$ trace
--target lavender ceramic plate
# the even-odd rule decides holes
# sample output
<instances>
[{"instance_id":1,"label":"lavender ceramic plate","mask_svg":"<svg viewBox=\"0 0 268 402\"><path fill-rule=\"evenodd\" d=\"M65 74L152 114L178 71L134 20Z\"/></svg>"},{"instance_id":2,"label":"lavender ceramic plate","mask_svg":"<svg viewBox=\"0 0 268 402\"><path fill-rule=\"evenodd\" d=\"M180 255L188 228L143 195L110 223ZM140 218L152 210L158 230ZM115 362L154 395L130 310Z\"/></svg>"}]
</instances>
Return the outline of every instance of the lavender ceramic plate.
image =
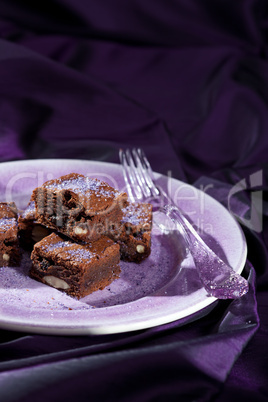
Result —
<instances>
[{"instance_id":1,"label":"lavender ceramic plate","mask_svg":"<svg viewBox=\"0 0 268 402\"><path fill-rule=\"evenodd\" d=\"M102 291L98 291L78 301L57 290L30 279L28 273L30 263L29 256L25 254L20 267L0 268L0 327L13 330L52 334L76 335L117 333L143 329L171 322L177 320L179 325L206 314L215 305L216 299L208 296L200 283L191 258L183 259L179 236L172 234L162 234L155 224L152 236L152 251L150 257L140 264L128 263L121 263L121 277ZM206 236L212 248L228 261L239 274L243 270L247 251L245 239L239 226L228 211L217 202L203 192L177 180L158 175L158 184L169 190L172 197ZM73 160L32 160L30 161L9 162L0 164L0 201L15 201L19 208L25 208L33 189L47 180L72 172L80 173L104 180L118 189L125 189L121 165L97 162Z\"/></svg>"}]
</instances>

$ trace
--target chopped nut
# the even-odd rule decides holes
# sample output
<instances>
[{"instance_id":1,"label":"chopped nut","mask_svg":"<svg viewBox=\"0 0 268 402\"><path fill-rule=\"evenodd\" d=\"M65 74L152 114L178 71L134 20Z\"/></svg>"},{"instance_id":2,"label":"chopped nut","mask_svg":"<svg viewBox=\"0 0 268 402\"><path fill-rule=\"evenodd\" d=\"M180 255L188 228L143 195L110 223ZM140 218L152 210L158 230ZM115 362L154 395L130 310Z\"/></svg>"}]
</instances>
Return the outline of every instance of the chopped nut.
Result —
<instances>
[{"instance_id":1,"label":"chopped nut","mask_svg":"<svg viewBox=\"0 0 268 402\"><path fill-rule=\"evenodd\" d=\"M65 281L54 276L48 275L49 276L44 276L44 278L43 278L46 283L51 286L58 289L65 289L65 290L69 288L70 287Z\"/></svg>"},{"instance_id":2,"label":"chopped nut","mask_svg":"<svg viewBox=\"0 0 268 402\"><path fill-rule=\"evenodd\" d=\"M145 249L146 248L142 245L137 245L136 249L138 253L144 253Z\"/></svg>"},{"instance_id":3,"label":"chopped nut","mask_svg":"<svg viewBox=\"0 0 268 402\"><path fill-rule=\"evenodd\" d=\"M4 253L2 257L3 257L3 260L8 261L10 260L10 256L8 254Z\"/></svg>"},{"instance_id":4,"label":"chopped nut","mask_svg":"<svg viewBox=\"0 0 268 402\"><path fill-rule=\"evenodd\" d=\"M80 227L75 227L74 232L76 235L84 235L88 233L88 230Z\"/></svg>"}]
</instances>

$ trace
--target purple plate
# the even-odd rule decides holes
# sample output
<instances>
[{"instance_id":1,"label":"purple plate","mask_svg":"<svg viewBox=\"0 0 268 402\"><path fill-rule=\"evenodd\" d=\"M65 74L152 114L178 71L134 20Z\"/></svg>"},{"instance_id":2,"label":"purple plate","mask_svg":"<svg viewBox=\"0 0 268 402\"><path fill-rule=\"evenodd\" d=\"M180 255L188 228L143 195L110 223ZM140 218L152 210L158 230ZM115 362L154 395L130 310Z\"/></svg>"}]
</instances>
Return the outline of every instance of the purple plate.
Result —
<instances>
[{"instance_id":1,"label":"purple plate","mask_svg":"<svg viewBox=\"0 0 268 402\"><path fill-rule=\"evenodd\" d=\"M163 234L155 223L152 234L152 251L150 257L140 264L121 262L121 276L102 291L98 291L78 301L55 289L29 278L28 273L30 265L29 255L25 253L20 267L0 268L0 328L38 333L72 335L99 334L117 333L143 329L175 321L180 325L205 314L215 306L216 299L207 295L199 280L191 257L184 258L178 234ZM236 272L241 273L244 267L247 251L245 239L242 231L233 217L223 206L200 190L174 179L156 175L159 185L168 190L172 198L188 215L206 238L212 248L230 263ZM22 209L26 207L33 189L45 181L72 172L80 173L101 179L118 189L125 189L121 165L89 161L48 159L1 163L0 168L0 201L15 201L18 207ZM156 216L161 221L166 217Z\"/></svg>"}]
</instances>

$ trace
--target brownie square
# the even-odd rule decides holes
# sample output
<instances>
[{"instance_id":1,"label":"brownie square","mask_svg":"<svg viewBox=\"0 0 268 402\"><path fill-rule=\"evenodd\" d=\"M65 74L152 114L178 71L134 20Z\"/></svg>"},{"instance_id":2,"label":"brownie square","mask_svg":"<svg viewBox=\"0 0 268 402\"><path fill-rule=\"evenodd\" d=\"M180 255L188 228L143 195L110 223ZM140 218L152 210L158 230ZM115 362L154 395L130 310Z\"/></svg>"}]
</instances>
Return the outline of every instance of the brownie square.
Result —
<instances>
[{"instance_id":1,"label":"brownie square","mask_svg":"<svg viewBox=\"0 0 268 402\"><path fill-rule=\"evenodd\" d=\"M17 266L20 262L21 258L21 254L19 246L18 235L17 208L14 202L7 203L3 202L0 205L0 266Z\"/></svg>"},{"instance_id":2,"label":"brownie square","mask_svg":"<svg viewBox=\"0 0 268 402\"><path fill-rule=\"evenodd\" d=\"M0 219L3 218L13 218L17 219L18 213L17 207L15 203L13 202L0 202Z\"/></svg>"},{"instance_id":3,"label":"brownie square","mask_svg":"<svg viewBox=\"0 0 268 402\"><path fill-rule=\"evenodd\" d=\"M150 255L151 249L152 212L152 205L148 203L140 203L128 203L128 205L122 209L123 215L121 222L121 227L115 227L113 231L110 231L110 237L120 245L120 252L122 260L139 263Z\"/></svg>"},{"instance_id":4,"label":"brownie square","mask_svg":"<svg viewBox=\"0 0 268 402\"><path fill-rule=\"evenodd\" d=\"M116 190L105 182L87 177L83 175L75 173L71 173L54 180L47 181L42 186L37 188L33 191L32 198L36 206L36 222L61 233L79 242L89 242L94 241L107 233L111 225L116 225L120 223L122 216L122 208L126 205L127 199L127 194Z\"/></svg>"},{"instance_id":5,"label":"brownie square","mask_svg":"<svg viewBox=\"0 0 268 402\"><path fill-rule=\"evenodd\" d=\"M32 250L34 244L38 242L42 239L50 234L52 230L41 225L36 222L36 210L34 201L31 201L23 212L19 214L18 219L19 242L22 247L27 250Z\"/></svg>"},{"instance_id":6,"label":"brownie square","mask_svg":"<svg viewBox=\"0 0 268 402\"><path fill-rule=\"evenodd\" d=\"M120 259L119 245L115 243L108 237L103 237L93 242L82 245L66 239L66 238L55 233L52 234L35 244L31 254L32 266L29 273L32 278L65 292L69 295L79 299L99 289L102 289L108 285L115 279L119 277L120 271L119 263Z\"/></svg>"}]
</instances>

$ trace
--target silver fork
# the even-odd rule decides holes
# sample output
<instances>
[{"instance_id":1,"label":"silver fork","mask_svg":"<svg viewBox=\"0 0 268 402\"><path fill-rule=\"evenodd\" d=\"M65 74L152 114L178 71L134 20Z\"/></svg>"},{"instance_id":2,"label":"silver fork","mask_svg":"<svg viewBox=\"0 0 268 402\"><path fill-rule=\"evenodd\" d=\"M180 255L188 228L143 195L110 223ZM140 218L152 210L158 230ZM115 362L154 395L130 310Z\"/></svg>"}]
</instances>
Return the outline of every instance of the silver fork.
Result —
<instances>
[{"instance_id":1,"label":"silver fork","mask_svg":"<svg viewBox=\"0 0 268 402\"><path fill-rule=\"evenodd\" d=\"M162 212L171 219L177 229L184 239L186 247L186 253L190 253L192 256L201 281L209 296L213 296L219 299L233 299L241 297L248 292L248 282L240 275L214 253L199 235L180 208L176 206L164 190L156 185L150 164L141 148L123 151L121 148L119 154L121 164L123 168L124 179L127 187L127 191L131 202L139 201L142 202L149 201L153 206L153 210Z\"/></svg>"}]
</instances>

